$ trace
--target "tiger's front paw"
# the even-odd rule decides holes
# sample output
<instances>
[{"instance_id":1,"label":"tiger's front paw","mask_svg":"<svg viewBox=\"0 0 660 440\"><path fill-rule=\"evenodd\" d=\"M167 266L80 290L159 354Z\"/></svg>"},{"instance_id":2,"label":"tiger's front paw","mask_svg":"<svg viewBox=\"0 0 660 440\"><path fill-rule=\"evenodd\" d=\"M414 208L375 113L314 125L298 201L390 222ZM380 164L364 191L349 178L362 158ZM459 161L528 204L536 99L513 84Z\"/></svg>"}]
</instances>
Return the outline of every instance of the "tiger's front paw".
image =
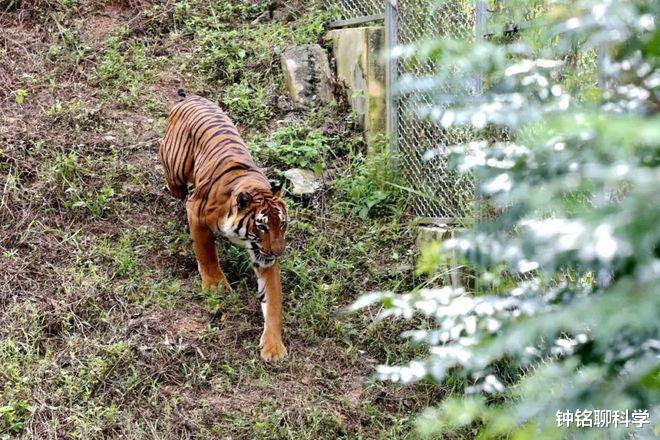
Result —
<instances>
[{"instance_id":1,"label":"tiger's front paw","mask_svg":"<svg viewBox=\"0 0 660 440\"><path fill-rule=\"evenodd\" d=\"M233 292L233 289L226 278L222 278L218 280L206 280L202 279L202 289L203 291L215 294L221 294L224 292Z\"/></svg>"},{"instance_id":2,"label":"tiger's front paw","mask_svg":"<svg viewBox=\"0 0 660 440\"><path fill-rule=\"evenodd\" d=\"M266 361L276 361L281 359L287 356L287 350L282 341L281 338L282 337L269 335L264 332L261 337L260 344L261 348L261 358Z\"/></svg>"}]
</instances>

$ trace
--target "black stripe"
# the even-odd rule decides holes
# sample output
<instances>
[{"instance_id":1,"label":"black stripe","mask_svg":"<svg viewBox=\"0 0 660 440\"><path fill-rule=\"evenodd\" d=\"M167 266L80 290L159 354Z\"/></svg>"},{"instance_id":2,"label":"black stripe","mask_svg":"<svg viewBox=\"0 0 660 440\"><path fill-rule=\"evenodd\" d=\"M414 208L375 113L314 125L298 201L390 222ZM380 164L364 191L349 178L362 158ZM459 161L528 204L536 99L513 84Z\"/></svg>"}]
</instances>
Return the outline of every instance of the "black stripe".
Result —
<instances>
[{"instance_id":1,"label":"black stripe","mask_svg":"<svg viewBox=\"0 0 660 440\"><path fill-rule=\"evenodd\" d=\"M193 136L197 139L201 138L206 132L209 129L223 123L224 122L218 122L219 118L220 119L218 114L214 113L211 113L200 116L200 120L196 121L195 120L195 124L200 124L193 133ZM198 133L203 127L204 131L200 134Z\"/></svg>"},{"instance_id":2,"label":"black stripe","mask_svg":"<svg viewBox=\"0 0 660 440\"><path fill-rule=\"evenodd\" d=\"M256 166L252 169L250 169L246 170L246 173L250 172L259 174L267 184L267 180L261 171ZM226 183L226 186L230 186L237 180L245 176L246 175L242 174L232 179L232 180Z\"/></svg>"},{"instance_id":3,"label":"black stripe","mask_svg":"<svg viewBox=\"0 0 660 440\"><path fill-rule=\"evenodd\" d=\"M198 210L198 214L200 216L208 201L208 198L213 187L217 183L219 179L227 173L223 172L210 183L207 186L203 195L203 199ZM217 170L224 161L230 159L234 158L230 156L226 156L219 161L211 174L212 177ZM239 164L246 167L250 165L244 164ZM252 170L246 169L245 171L248 172Z\"/></svg>"},{"instance_id":4,"label":"black stripe","mask_svg":"<svg viewBox=\"0 0 660 440\"><path fill-rule=\"evenodd\" d=\"M188 152L180 162L180 174L185 177L185 172L188 163L191 159L194 163L194 146L196 142L196 132L203 126L206 119L212 119L216 116L214 115L203 114L198 116L197 120L190 121L190 125L195 124L201 124L194 132L190 134L189 139L191 143L190 148ZM188 132L190 127L189 126L187 130Z\"/></svg>"},{"instance_id":5,"label":"black stripe","mask_svg":"<svg viewBox=\"0 0 660 440\"><path fill-rule=\"evenodd\" d=\"M182 184L186 184L188 180L186 173L187 162L193 158L192 148L193 144L193 140L189 137L184 144L182 157L179 161L181 166L180 165L180 170L179 174L182 178Z\"/></svg>"},{"instance_id":6,"label":"black stripe","mask_svg":"<svg viewBox=\"0 0 660 440\"><path fill-rule=\"evenodd\" d=\"M202 163L207 160L213 153L217 152L217 146L224 142L228 140L235 140L231 138L222 139L216 144L209 148L206 148L214 138L222 134L227 134L224 129L220 129L215 132L206 140L204 142L199 148L201 155L198 159L199 162ZM240 135L236 135L239 139L240 139Z\"/></svg>"},{"instance_id":7,"label":"black stripe","mask_svg":"<svg viewBox=\"0 0 660 440\"><path fill-rule=\"evenodd\" d=\"M237 170L244 170L248 169L249 165L241 163L239 163L239 164L231 166L225 170L223 170L221 174L214 180L214 182L219 180L227 174Z\"/></svg>"},{"instance_id":8,"label":"black stripe","mask_svg":"<svg viewBox=\"0 0 660 440\"><path fill-rule=\"evenodd\" d=\"M216 148L218 144L217 144L208 148L200 147L199 149L199 153L198 160L202 163L203 163L211 158L214 154L218 152L218 149ZM222 143L227 139L223 139L219 141L218 142L218 143ZM208 138L207 141L205 141L203 145L206 146L208 142Z\"/></svg>"},{"instance_id":9,"label":"black stripe","mask_svg":"<svg viewBox=\"0 0 660 440\"><path fill-rule=\"evenodd\" d=\"M197 109L199 108L193 105L188 108L180 115L176 129L174 132L174 143L169 150L169 172L170 176L174 172L179 159L179 155L184 146L182 144L183 136L188 132L187 121L187 117L193 115ZM175 174L174 179L181 177ZM181 184L186 182L181 182L182 179L179 179Z\"/></svg>"}]
</instances>

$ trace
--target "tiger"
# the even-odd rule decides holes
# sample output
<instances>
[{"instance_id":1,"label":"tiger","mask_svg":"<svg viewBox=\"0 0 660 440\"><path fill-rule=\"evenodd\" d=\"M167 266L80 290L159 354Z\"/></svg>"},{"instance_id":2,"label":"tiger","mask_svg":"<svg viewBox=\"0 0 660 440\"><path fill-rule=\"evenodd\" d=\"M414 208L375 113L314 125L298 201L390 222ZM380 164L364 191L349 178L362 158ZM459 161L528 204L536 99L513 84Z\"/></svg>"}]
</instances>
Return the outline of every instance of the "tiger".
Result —
<instances>
[{"instance_id":1,"label":"tiger","mask_svg":"<svg viewBox=\"0 0 660 440\"><path fill-rule=\"evenodd\" d=\"M214 236L223 236L233 243L246 248L252 262L257 279L259 298L265 326L260 338L261 358L267 361L279 360L288 354L282 339L282 292L279 260L285 249L285 234L289 220L281 192L282 186L279 182L269 180L261 169L255 163L244 141L228 115L217 105L200 96L186 94L185 90L179 89L177 102L170 106L164 137L160 141L159 155L164 171L166 186L172 196L185 201L188 223L203 290L232 289L219 265L214 240Z\"/></svg>"}]
</instances>

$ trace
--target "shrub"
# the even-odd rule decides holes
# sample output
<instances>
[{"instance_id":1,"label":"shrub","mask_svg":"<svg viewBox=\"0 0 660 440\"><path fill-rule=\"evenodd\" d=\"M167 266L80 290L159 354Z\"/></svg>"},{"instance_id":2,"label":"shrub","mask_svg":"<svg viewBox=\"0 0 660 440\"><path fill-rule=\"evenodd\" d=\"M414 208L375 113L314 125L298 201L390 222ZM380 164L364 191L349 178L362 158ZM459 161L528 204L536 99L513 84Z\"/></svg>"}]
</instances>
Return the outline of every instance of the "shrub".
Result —
<instances>
[{"instance_id":1,"label":"shrub","mask_svg":"<svg viewBox=\"0 0 660 440\"><path fill-rule=\"evenodd\" d=\"M391 156L387 153L365 155L360 152L349 155L349 160L343 176L334 181L334 187L339 193L338 198L343 201L336 204L338 208L352 213L363 219L372 216L387 213L391 213L402 205L401 200L403 194L399 182L399 177L393 169Z\"/></svg>"},{"instance_id":2,"label":"shrub","mask_svg":"<svg viewBox=\"0 0 660 440\"><path fill-rule=\"evenodd\" d=\"M267 96L265 90L258 83L250 85L249 81L243 81L229 86L223 91L222 104L231 117L234 123L244 126L249 130L253 130L263 128L272 115L272 111L267 102Z\"/></svg>"},{"instance_id":3,"label":"shrub","mask_svg":"<svg viewBox=\"0 0 660 440\"><path fill-rule=\"evenodd\" d=\"M438 102L420 107L420 115L437 118L445 127L471 124L475 129L494 128L508 135L454 147L452 159L457 170L474 174L480 198L499 212L495 219L479 221L450 240L425 252L421 271L431 272L453 252L477 272L478 282L473 290L444 288L423 289L404 295L382 293L365 296L354 307L379 302L385 304L380 317L425 315L435 320L433 328L412 330L404 335L430 346L430 355L404 366L380 366L379 377L405 383L429 377L439 383L459 375L470 380L465 397L452 398L424 414L419 423L422 433L436 433L448 427L473 425L485 439L511 435L517 438L621 438L633 435L649 438L658 433L660 386L659 336L660 228L657 219L660 214L660 122L658 118L658 32L654 23L660 8L657 2L582 0L546 3L530 42L524 33L513 40L466 43L446 40L420 46L406 52L430 58L443 67L435 76L459 91L470 86L465 79L481 74L490 86L488 92L478 96L449 96L441 90L431 90ZM630 410L633 418L649 414L649 424L585 429L574 424L558 426L559 411ZM584 54L606 49L609 54L600 73L608 87L594 95L595 75L577 75L576 47ZM418 86L439 83L416 77L409 83Z\"/></svg>"},{"instance_id":4,"label":"shrub","mask_svg":"<svg viewBox=\"0 0 660 440\"><path fill-rule=\"evenodd\" d=\"M310 168L320 172L324 167L327 154L331 151L330 146L334 140L325 136L321 130L294 125L284 125L274 132L265 140L256 140L251 146L251 150L264 161L280 169L299 167L300 168Z\"/></svg>"}]
</instances>

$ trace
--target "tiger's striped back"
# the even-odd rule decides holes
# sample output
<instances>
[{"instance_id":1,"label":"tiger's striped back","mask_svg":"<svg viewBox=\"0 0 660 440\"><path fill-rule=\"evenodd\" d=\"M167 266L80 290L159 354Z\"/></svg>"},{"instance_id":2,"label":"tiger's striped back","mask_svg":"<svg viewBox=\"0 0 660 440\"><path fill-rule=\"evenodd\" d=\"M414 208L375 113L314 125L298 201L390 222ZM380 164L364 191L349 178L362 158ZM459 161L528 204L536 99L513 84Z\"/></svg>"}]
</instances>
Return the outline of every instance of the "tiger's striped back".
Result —
<instances>
[{"instance_id":1,"label":"tiger's striped back","mask_svg":"<svg viewBox=\"0 0 660 440\"><path fill-rule=\"evenodd\" d=\"M209 192L217 185L226 187L235 181L238 176L249 177L265 188L271 187L268 180L254 162L237 129L228 116L218 106L199 96L190 96L172 107L169 116L165 136L161 143L160 154L168 186L173 195L184 198L187 193L187 185L192 184L195 189L195 197L205 199L209 197ZM200 209L204 209L203 203Z\"/></svg>"}]
</instances>

